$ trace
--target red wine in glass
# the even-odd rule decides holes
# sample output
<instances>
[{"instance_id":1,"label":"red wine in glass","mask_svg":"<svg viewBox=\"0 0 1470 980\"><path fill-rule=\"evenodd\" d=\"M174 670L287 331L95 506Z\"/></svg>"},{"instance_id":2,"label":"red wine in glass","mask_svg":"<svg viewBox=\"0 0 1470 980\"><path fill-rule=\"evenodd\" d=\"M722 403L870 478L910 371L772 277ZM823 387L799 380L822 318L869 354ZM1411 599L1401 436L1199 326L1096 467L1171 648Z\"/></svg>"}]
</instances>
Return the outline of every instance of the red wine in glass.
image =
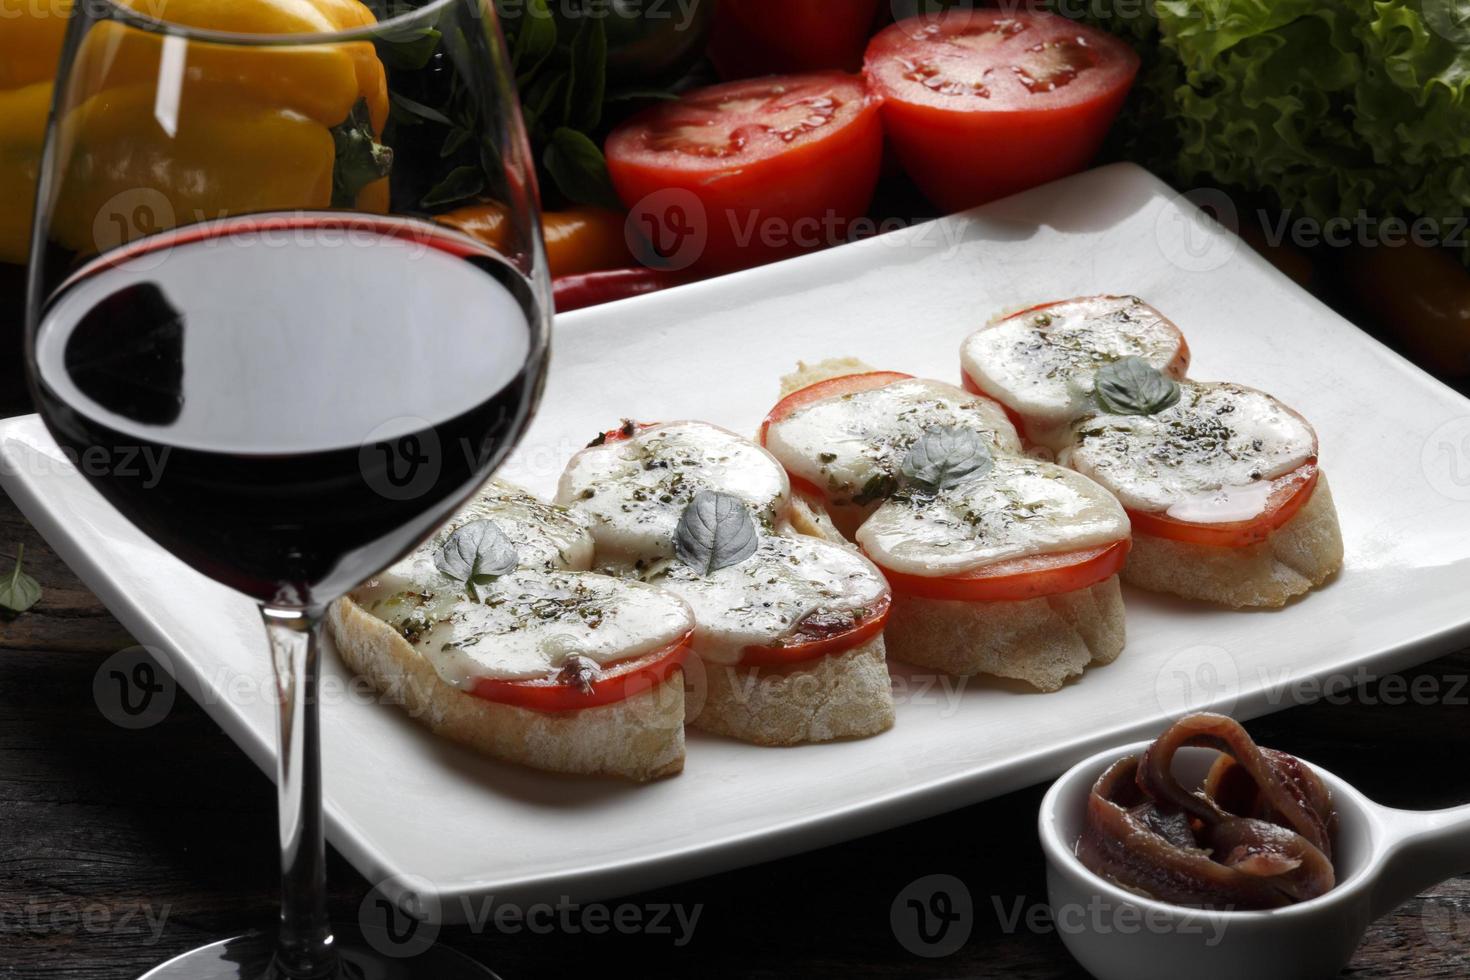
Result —
<instances>
[{"instance_id":1,"label":"red wine in glass","mask_svg":"<svg viewBox=\"0 0 1470 980\"><path fill-rule=\"evenodd\" d=\"M422 540L497 467L525 425L535 401L545 352L535 333L532 290L505 261L455 234L411 219L324 215L244 218L157 236L82 269L47 305L35 335L36 395L53 433L110 503L167 550L207 575L262 602L306 607L339 596Z\"/></svg>"}]
</instances>

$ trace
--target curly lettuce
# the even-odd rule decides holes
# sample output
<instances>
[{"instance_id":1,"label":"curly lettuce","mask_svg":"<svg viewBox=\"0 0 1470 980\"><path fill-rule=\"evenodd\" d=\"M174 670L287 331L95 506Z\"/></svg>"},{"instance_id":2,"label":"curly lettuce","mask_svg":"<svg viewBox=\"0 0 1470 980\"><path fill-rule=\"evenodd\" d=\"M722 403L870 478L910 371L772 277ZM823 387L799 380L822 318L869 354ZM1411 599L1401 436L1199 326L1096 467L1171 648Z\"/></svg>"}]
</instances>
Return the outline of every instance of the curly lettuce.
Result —
<instances>
[{"instance_id":1,"label":"curly lettuce","mask_svg":"<svg viewBox=\"0 0 1470 980\"><path fill-rule=\"evenodd\" d=\"M1470 4L1463 0L1156 0L1144 16L1095 15L1088 18L1134 41L1146 58L1128 123L1120 135L1125 152L1163 170L1182 185L1209 182L1275 198L1281 206L1320 220L1368 214L1453 220L1470 212Z\"/></svg>"}]
</instances>

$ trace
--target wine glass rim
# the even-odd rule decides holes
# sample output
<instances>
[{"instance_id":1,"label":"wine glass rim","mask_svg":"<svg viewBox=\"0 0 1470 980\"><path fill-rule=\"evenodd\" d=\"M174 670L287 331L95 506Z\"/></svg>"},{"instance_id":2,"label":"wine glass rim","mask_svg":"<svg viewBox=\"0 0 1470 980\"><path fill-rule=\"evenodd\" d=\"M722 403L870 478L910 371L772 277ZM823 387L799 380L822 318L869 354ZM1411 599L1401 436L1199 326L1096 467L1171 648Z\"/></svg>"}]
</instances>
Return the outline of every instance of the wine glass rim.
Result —
<instances>
[{"instance_id":1,"label":"wine glass rim","mask_svg":"<svg viewBox=\"0 0 1470 980\"><path fill-rule=\"evenodd\" d=\"M203 42L241 46L266 46L335 44L380 39L387 30L412 29L421 21L429 21L443 9L466 0L432 0L422 6L383 20L340 31L268 33L240 32L194 27L169 21L126 7L118 0L94 0L109 11L105 17L151 33ZM491 6L491 0L479 0L482 8ZM166 6L168 0L156 0L158 7Z\"/></svg>"}]
</instances>

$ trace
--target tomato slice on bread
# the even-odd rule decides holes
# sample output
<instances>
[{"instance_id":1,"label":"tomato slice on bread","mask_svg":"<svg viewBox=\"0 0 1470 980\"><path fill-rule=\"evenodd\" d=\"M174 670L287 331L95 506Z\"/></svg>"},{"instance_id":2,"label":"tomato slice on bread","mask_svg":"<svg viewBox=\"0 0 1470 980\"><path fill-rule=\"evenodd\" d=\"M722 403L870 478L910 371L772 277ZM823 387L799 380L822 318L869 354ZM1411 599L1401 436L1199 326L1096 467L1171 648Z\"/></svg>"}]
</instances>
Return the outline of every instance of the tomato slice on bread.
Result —
<instances>
[{"instance_id":1,"label":"tomato slice on bread","mask_svg":"<svg viewBox=\"0 0 1470 980\"><path fill-rule=\"evenodd\" d=\"M881 388L898 381L913 379L913 375L888 371L873 371L831 378L807 386L789 394L775 405L762 422L757 441L766 447L769 429L774 424L783 420L805 406L830 398ZM825 498L824 491L811 482L787 472L793 489L819 499Z\"/></svg>"},{"instance_id":2,"label":"tomato slice on bread","mask_svg":"<svg viewBox=\"0 0 1470 980\"><path fill-rule=\"evenodd\" d=\"M564 672L549 677L521 680L477 679L470 693L486 700L542 712L564 712L614 704L649 690L664 682L689 657L692 629L673 644L647 654L611 664L602 668L584 685Z\"/></svg>"},{"instance_id":3,"label":"tomato slice on bread","mask_svg":"<svg viewBox=\"0 0 1470 980\"><path fill-rule=\"evenodd\" d=\"M884 128L905 170L929 199L946 210L957 211L1079 171L1092 160L1125 99L1141 61L1124 41L1095 28L1044 11L975 9L965 6L938 14L905 19L879 32L867 46L864 72L873 91L882 98Z\"/></svg>"},{"instance_id":4,"label":"tomato slice on bread","mask_svg":"<svg viewBox=\"0 0 1470 980\"><path fill-rule=\"evenodd\" d=\"M929 599L972 601L1017 601L1077 591L1106 580L1122 570L1132 541L1123 540L1102 546L1070 552L1026 556L997 562L962 575L942 577L928 577L895 572L885 568L881 569L896 592Z\"/></svg>"},{"instance_id":5,"label":"tomato slice on bread","mask_svg":"<svg viewBox=\"0 0 1470 980\"><path fill-rule=\"evenodd\" d=\"M841 376L814 383L789 394L775 405L763 421L759 431L759 443L765 444L770 426L787 418L803 407L826 399L880 388L898 381L909 380L914 376L905 373L886 371L873 371Z\"/></svg>"},{"instance_id":6,"label":"tomato slice on bread","mask_svg":"<svg viewBox=\"0 0 1470 980\"><path fill-rule=\"evenodd\" d=\"M746 646L740 662L743 666L783 666L806 662L822 656L838 654L857 647L883 631L892 602L886 594L877 606L869 610L860 618L835 630L820 618L801 624L792 638L778 646Z\"/></svg>"},{"instance_id":7,"label":"tomato slice on bread","mask_svg":"<svg viewBox=\"0 0 1470 980\"><path fill-rule=\"evenodd\" d=\"M962 373L962 382L961 387L967 392L991 399L1000 405L1006 416L1018 433L1026 433L1025 421L1015 410L992 394L979 386L967 373Z\"/></svg>"},{"instance_id":8,"label":"tomato slice on bread","mask_svg":"<svg viewBox=\"0 0 1470 980\"><path fill-rule=\"evenodd\" d=\"M655 252L644 263L675 270L691 267L710 273L741 269L846 240L849 223L866 213L878 179L884 142L877 98L869 94L860 76L831 71L757 78L697 89L635 115L612 131L605 144L608 171L618 195L630 210L629 226L647 239Z\"/></svg>"},{"instance_id":9,"label":"tomato slice on bread","mask_svg":"<svg viewBox=\"0 0 1470 980\"><path fill-rule=\"evenodd\" d=\"M1135 534L1148 535L1192 544L1225 547L1246 547L1260 542L1295 517L1310 498L1317 484L1319 473L1316 462L1312 461L1292 472L1276 479L1265 509L1256 517L1245 521L1214 523L1200 523L1177 520L1162 513L1150 513L1127 510Z\"/></svg>"}]
</instances>

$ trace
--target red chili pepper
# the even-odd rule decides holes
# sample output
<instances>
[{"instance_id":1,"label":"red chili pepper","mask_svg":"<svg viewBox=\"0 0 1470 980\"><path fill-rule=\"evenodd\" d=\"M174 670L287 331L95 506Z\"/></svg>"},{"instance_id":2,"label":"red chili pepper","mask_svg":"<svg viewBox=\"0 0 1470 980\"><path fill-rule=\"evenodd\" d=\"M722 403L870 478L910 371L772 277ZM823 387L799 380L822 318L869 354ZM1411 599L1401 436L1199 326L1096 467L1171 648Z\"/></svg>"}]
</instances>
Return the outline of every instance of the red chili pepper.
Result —
<instances>
[{"instance_id":1,"label":"red chili pepper","mask_svg":"<svg viewBox=\"0 0 1470 980\"><path fill-rule=\"evenodd\" d=\"M557 277L552 284L556 311L561 313L657 291L684 283L684 278L669 272L642 267L633 267Z\"/></svg>"}]
</instances>

